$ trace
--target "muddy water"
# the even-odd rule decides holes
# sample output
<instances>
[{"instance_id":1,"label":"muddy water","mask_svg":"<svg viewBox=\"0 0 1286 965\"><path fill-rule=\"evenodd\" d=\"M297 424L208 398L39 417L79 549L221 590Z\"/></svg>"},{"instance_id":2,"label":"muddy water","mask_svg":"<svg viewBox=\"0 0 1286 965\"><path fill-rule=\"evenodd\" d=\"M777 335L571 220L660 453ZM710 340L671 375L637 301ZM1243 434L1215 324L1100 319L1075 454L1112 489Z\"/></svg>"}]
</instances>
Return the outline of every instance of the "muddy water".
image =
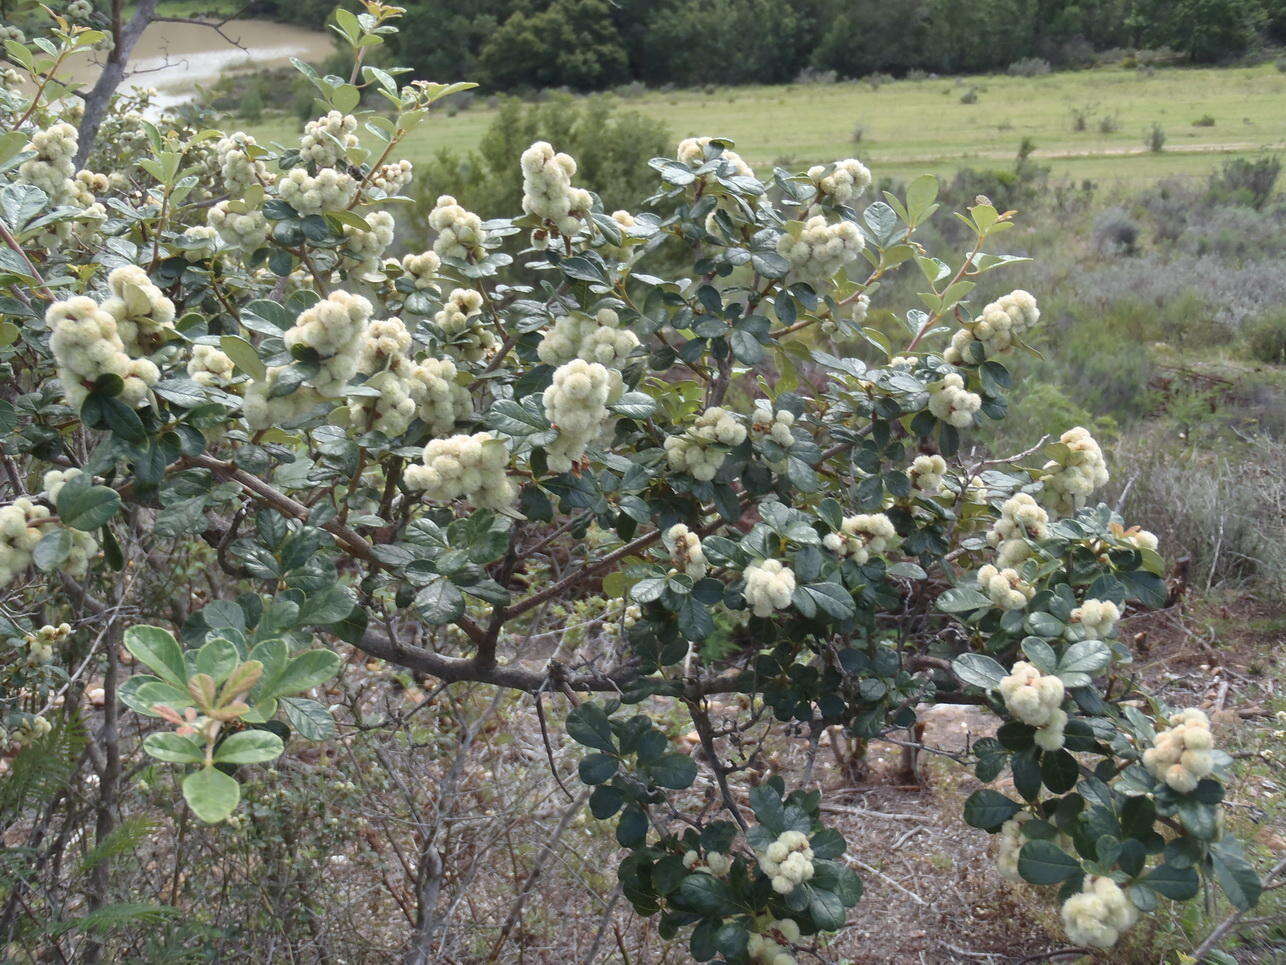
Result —
<instances>
[{"instance_id":1,"label":"muddy water","mask_svg":"<svg viewBox=\"0 0 1286 965\"><path fill-rule=\"evenodd\" d=\"M324 32L265 21L232 20L221 29L228 40L212 29L192 24L154 23L149 26L134 49L130 64L131 74L121 87L152 87L158 89L157 108L164 108L185 102L194 96L196 85L208 86L226 72L280 66L294 57L309 61L318 61L329 55L333 49L329 35ZM73 74L84 84L92 83L99 71L99 64L87 58L73 67Z\"/></svg>"}]
</instances>

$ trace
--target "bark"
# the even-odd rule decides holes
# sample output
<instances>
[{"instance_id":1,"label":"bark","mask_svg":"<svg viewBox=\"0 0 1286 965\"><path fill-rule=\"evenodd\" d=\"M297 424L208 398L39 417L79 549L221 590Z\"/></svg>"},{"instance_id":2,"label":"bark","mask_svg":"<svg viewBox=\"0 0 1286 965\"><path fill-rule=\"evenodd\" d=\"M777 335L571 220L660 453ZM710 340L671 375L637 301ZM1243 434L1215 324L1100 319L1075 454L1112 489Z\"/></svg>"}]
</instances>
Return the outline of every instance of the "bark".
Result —
<instances>
[{"instance_id":1,"label":"bark","mask_svg":"<svg viewBox=\"0 0 1286 965\"><path fill-rule=\"evenodd\" d=\"M133 15L127 22L123 22L123 0L112 0L112 29L114 44L108 56L102 72L93 87L85 98L84 111L79 131L79 144L74 163L78 169L84 166L112 98L125 77L129 60L135 45L154 16L158 0L140 0Z\"/></svg>"}]
</instances>

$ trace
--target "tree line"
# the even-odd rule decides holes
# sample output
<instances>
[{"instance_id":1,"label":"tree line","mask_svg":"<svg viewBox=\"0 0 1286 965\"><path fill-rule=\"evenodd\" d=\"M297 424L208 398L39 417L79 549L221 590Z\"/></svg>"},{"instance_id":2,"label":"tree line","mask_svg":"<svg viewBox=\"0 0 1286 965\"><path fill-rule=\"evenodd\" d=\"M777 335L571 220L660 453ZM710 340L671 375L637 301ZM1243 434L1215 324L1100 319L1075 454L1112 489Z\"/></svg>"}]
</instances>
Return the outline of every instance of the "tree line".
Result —
<instances>
[{"instance_id":1,"label":"tree line","mask_svg":"<svg viewBox=\"0 0 1286 965\"><path fill-rule=\"evenodd\" d=\"M895 4L882 0L409 0L404 31L396 40L398 62L410 64L419 75L439 78L467 77L491 89L567 87L576 90L598 90L638 81L652 86L789 82L808 69L849 77L920 70L943 73L995 72L1023 58L1043 58L1056 67L1086 66L1099 52L1116 48L1170 48L1194 62L1211 63L1241 56L1259 45L1286 42L1286 6L1274 0L903 0ZM334 0L261 0L260 14L317 25L333 10Z\"/></svg>"}]
</instances>

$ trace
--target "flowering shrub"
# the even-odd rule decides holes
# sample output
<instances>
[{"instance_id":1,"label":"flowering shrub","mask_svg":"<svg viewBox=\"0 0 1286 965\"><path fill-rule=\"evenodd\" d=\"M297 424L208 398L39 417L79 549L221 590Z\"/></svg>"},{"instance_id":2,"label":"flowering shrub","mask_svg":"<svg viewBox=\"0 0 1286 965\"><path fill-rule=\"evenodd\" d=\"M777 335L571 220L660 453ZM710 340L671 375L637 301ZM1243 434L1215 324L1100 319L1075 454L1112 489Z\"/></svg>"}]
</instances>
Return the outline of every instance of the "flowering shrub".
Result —
<instances>
[{"instance_id":1,"label":"flowering shrub","mask_svg":"<svg viewBox=\"0 0 1286 965\"><path fill-rule=\"evenodd\" d=\"M235 813L242 783L296 740L328 740L336 725L313 689L340 671L342 644L429 676L574 697L566 732L587 750L579 766L595 819L614 822L624 896L668 937L685 931L694 958L783 962L844 921L862 894L839 834L822 823L820 793L772 778L751 790L749 815L734 797L706 699L732 693L784 723L840 727L863 739L912 725L923 704L977 703L1003 722L966 755L984 784L1010 774L1018 800L987 787L968 798L964 820L999 837L1002 874L1060 888L1069 939L1105 948L1160 899L1190 900L1209 876L1242 908L1256 900L1255 874L1217 819L1229 764L1199 712L1173 713L1137 690L1116 625L1124 610L1163 602L1156 543L1090 499L1108 475L1101 451L1084 428L1018 456L980 457L962 441L972 428L1004 417L1013 374L1000 360L1040 318L1033 296L1017 291L974 314L968 300L977 278L1011 260L984 250L1013 220L981 198L963 214L974 241L954 263L927 254L913 234L938 208L932 177L864 204L871 173L856 159L761 181L725 141L701 137L652 162L661 183L646 212L610 214L574 181L575 160L540 142L514 162L524 181L524 214L487 223L444 195L431 213L432 248L392 258L393 211L413 172L389 159L440 98L469 85L399 84L391 72L363 66L350 81L307 73L329 110L290 148L140 121L151 151L122 171L71 172L74 132L46 82L71 52L103 41L94 31L61 26L47 56L15 42L9 51L35 84L0 92L9 133L0 138L6 397L0 404L9 493L0 511L0 574L8 592L53 616L67 593L92 601L163 534L204 552L221 593L167 629L139 621L124 638L141 671L120 686L119 701L150 722L144 752L183 768L182 793L199 819L217 823ZM523 653L524 630L543 606L618 625L599 651L572 657L580 638L541 662ZM699 810L688 793L702 769L654 724L665 704L691 715L722 811ZM880 281L895 270L922 274L922 307L899 314L880 302ZM342 31L356 47L380 42L397 10L372 3ZM5 691L8 747L41 729L25 691ZM63 632L16 626L39 666L52 660ZM745 628L748 642L717 660L702 648L718 629ZM648 273L649 256L660 249L691 264L681 278ZM577 603L594 587L614 601L608 614L580 614ZM387 113L357 110L361 91L385 104ZM897 348L871 320L906 330Z\"/></svg>"}]
</instances>

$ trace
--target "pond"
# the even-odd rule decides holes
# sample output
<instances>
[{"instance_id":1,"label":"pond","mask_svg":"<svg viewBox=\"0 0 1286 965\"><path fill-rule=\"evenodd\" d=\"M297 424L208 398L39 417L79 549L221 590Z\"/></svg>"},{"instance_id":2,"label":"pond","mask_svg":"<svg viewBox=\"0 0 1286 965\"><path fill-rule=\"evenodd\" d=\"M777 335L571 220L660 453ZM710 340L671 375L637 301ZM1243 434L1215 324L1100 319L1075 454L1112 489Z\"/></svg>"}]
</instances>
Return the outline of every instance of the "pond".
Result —
<instances>
[{"instance_id":1,"label":"pond","mask_svg":"<svg viewBox=\"0 0 1286 965\"><path fill-rule=\"evenodd\" d=\"M320 61L332 52L331 38L327 33L268 21L250 20L231 20L221 29L226 38L211 28L194 24L162 22L150 24L134 49L128 77L121 88L152 87L160 92L154 103L159 110L192 100L197 85L209 86L224 73L285 65L293 56L308 61ZM84 84L92 83L100 70L101 58L97 55L93 60L86 58L73 66L72 74Z\"/></svg>"}]
</instances>

